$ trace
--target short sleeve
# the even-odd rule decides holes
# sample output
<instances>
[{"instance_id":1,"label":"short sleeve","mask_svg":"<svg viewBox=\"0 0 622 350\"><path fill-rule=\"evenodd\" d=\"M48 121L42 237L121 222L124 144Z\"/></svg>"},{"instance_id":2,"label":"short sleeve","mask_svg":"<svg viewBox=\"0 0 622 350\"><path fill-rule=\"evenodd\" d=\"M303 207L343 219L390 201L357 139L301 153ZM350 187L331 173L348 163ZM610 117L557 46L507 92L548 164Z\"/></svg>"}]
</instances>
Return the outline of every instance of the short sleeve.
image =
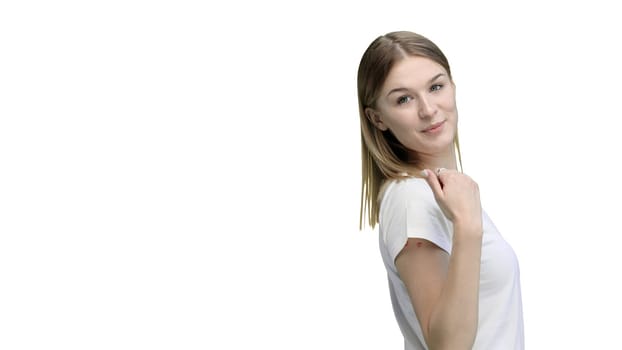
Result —
<instances>
[{"instance_id":1,"label":"short sleeve","mask_svg":"<svg viewBox=\"0 0 622 350\"><path fill-rule=\"evenodd\" d=\"M444 215L435 200L432 190L424 179L411 178L409 179L396 181L388 186L382 198L380 210L380 232L393 262L406 243L408 238L419 238L428 240L447 252L451 254L451 246L453 231L452 223Z\"/></svg>"}]
</instances>

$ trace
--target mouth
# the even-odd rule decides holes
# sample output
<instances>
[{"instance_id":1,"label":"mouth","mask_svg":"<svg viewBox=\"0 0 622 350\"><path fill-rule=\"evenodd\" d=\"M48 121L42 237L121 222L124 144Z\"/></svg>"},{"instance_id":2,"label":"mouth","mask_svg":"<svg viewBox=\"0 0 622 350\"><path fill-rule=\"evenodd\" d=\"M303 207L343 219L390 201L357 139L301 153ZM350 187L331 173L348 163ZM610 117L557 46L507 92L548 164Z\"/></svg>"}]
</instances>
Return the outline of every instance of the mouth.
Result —
<instances>
[{"instance_id":1,"label":"mouth","mask_svg":"<svg viewBox=\"0 0 622 350\"><path fill-rule=\"evenodd\" d=\"M422 132L433 132L439 130L442 125L444 124L445 120L442 121L434 124L433 124L429 127L423 130Z\"/></svg>"}]
</instances>

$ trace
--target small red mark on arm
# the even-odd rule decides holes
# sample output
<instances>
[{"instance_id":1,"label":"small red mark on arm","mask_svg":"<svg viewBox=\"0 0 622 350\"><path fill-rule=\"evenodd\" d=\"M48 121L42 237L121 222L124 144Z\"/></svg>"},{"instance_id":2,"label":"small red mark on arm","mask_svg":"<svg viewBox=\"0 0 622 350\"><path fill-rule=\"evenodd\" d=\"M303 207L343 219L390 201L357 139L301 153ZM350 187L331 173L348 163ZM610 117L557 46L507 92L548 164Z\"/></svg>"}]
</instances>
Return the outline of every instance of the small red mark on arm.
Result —
<instances>
[{"instance_id":1,"label":"small red mark on arm","mask_svg":"<svg viewBox=\"0 0 622 350\"><path fill-rule=\"evenodd\" d=\"M418 241L417 243L416 241L416 246L418 247L422 247L423 243L423 242ZM404 247L407 247L409 243L408 239L407 242L406 242Z\"/></svg>"}]
</instances>

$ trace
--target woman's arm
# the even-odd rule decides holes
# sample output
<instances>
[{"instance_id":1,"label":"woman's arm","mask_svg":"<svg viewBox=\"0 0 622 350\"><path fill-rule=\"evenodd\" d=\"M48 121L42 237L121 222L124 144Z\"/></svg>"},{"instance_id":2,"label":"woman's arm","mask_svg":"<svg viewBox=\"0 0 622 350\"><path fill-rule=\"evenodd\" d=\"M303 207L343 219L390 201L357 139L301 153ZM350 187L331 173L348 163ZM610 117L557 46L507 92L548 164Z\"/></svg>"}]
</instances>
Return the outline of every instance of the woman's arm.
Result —
<instances>
[{"instance_id":1,"label":"woman's arm","mask_svg":"<svg viewBox=\"0 0 622 350\"><path fill-rule=\"evenodd\" d=\"M426 178L444 215L453 222L454 229L451 255L431 242L423 239L411 238L397 257L395 262L401 279L405 284L423 332L426 343L431 350L444 349L471 349L477 333L480 271L482 235L483 235L479 189L476 183L466 175L453 171L446 170L437 176L428 170Z\"/></svg>"},{"instance_id":2,"label":"woman's arm","mask_svg":"<svg viewBox=\"0 0 622 350\"><path fill-rule=\"evenodd\" d=\"M396 266L402 280L406 286L423 332L426 343L431 350L442 349L471 349L476 335L478 322L478 302L481 247L481 231L465 226L454 226L454 237L451 255L427 240L410 238L407 245L396 259Z\"/></svg>"}]
</instances>

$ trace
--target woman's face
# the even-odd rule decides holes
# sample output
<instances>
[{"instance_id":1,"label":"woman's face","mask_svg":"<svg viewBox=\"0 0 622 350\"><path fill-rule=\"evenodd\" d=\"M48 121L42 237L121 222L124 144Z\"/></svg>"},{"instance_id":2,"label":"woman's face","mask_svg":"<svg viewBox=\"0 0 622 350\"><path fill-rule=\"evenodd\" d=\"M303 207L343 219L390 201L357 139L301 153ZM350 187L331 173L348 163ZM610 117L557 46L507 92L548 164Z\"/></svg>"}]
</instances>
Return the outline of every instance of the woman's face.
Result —
<instances>
[{"instance_id":1,"label":"woman's face","mask_svg":"<svg viewBox=\"0 0 622 350\"><path fill-rule=\"evenodd\" d=\"M416 56L409 56L396 63L390 72L380 91L375 108L368 108L365 112L375 126L382 130L390 130L403 145L421 155L435 155L446 152L448 147L452 146L457 127L457 112L455 98L455 87L444 68L437 63L427 58ZM439 128L429 128L440 123Z\"/></svg>"}]
</instances>

